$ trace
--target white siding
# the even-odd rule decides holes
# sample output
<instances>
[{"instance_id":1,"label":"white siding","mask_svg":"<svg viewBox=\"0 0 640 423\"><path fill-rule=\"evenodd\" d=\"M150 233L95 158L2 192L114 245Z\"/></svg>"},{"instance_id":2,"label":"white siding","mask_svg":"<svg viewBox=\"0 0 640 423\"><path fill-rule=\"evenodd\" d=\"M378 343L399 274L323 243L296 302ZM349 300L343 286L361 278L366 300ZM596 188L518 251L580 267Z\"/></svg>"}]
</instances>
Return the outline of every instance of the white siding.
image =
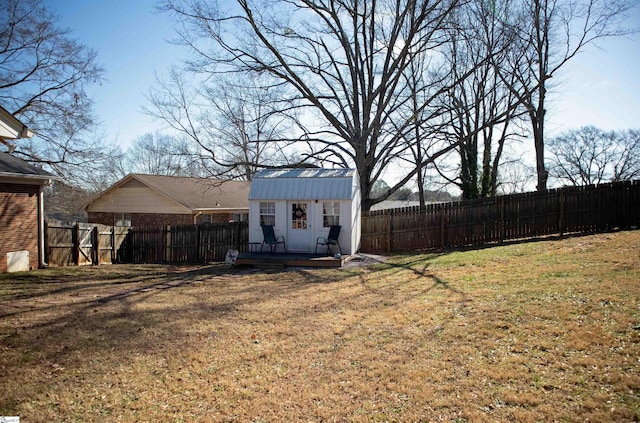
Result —
<instances>
[{"instance_id":1,"label":"white siding","mask_svg":"<svg viewBox=\"0 0 640 423\"><path fill-rule=\"evenodd\" d=\"M358 179L354 177L353 197L351 201L351 223L350 246L350 254L354 254L360 250L361 242L361 193Z\"/></svg>"},{"instance_id":2,"label":"white siding","mask_svg":"<svg viewBox=\"0 0 640 423\"><path fill-rule=\"evenodd\" d=\"M132 213L155 213L178 214L190 214L191 210L177 203L149 188L141 184L126 184L107 193L92 203L87 209L88 212L109 212Z\"/></svg>"}]
</instances>

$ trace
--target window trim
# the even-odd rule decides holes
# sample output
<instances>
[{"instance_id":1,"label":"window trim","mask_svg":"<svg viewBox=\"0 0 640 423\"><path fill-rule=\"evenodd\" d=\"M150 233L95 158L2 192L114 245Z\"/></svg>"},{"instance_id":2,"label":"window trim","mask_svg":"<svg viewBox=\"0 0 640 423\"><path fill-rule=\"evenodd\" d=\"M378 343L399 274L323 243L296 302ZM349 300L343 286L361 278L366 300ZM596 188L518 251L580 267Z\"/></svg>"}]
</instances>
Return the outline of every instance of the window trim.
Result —
<instances>
[{"instance_id":1,"label":"window trim","mask_svg":"<svg viewBox=\"0 0 640 423\"><path fill-rule=\"evenodd\" d=\"M259 204L259 219L260 225L271 225L275 226L276 220L276 201L268 201L262 202L262 200ZM268 223L265 217L271 217L273 223Z\"/></svg>"},{"instance_id":2,"label":"window trim","mask_svg":"<svg viewBox=\"0 0 640 423\"><path fill-rule=\"evenodd\" d=\"M122 212L118 213L114 213L114 226L129 227L133 226L132 225L132 217L131 213L127 213ZM129 224L119 225L118 225L119 222L124 222Z\"/></svg>"},{"instance_id":3,"label":"window trim","mask_svg":"<svg viewBox=\"0 0 640 423\"><path fill-rule=\"evenodd\" d=\"M323 227L328 228L334 225L340 225L341 203L340 201L323 201L322 206L322 213ZM330 209L327 208L327 205L330 205ZM328 210L332 213L327 213ZM333 222L329 222L330 219Z\"/></svg>"}]
</instances>

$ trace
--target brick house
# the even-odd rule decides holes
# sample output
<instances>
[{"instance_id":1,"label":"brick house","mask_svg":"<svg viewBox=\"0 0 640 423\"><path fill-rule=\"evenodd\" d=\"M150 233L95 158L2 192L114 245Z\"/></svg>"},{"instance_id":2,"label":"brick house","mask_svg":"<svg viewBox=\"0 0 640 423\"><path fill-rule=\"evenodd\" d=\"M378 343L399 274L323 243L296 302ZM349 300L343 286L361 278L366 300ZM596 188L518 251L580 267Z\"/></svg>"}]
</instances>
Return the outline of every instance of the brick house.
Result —
<instances>
[{"instance_id":1,"label":"brick house","mask_svg":"<svg viewBox=\"0 0 640 423\"><path fill-rule=\"evenodd\" d=\"M24 271L45 266L44 253L44 202L43 189L50 184L52 180L59 180L59 178L16 157L7 152L0 152L0 272L15 271ZM7 141L32 136L29 130L4 108L0 107L0 143L5 144L11 153L14 147Z\"/></svg>"},{"instance_id":2,"label":"brick house","mask_svg":"<svg viewBox=\"0 0 640 423\"><path fill-rule=\"evenodd\" d=\"M89 222L115 226L158 226L212 223L226 223L232 221L247 221L249 208L248 204L249 182L154 175L130 174L125 177L100 194L85 207Z\"/></svg>"}]
</instances>

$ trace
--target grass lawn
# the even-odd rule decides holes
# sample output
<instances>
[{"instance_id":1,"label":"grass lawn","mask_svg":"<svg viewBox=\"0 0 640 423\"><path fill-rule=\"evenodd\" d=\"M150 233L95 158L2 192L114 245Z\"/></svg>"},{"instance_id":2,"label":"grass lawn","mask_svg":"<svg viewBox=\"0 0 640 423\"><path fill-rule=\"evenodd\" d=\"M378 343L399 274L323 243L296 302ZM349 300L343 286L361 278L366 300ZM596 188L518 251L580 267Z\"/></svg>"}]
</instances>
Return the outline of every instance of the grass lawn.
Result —
<instances>
[{"instance_id":1,"label":"grass lawn","mask_svg":"<svg viewBox=\"0 0 640 423\"><path fill-rule=\"evenodd\" d=\"M269 271L230 268L224 265L182 267L153 265L108 265L97 267L47 269L21 274L0 274L0 416L21 416L21 422L87 421L231 421L252 422L299 421L444 421L448 422L521 421L640 421L640 230L508 245L476 250L390 257L386 263L339 269Z\"/></svg>"}]
</instances>

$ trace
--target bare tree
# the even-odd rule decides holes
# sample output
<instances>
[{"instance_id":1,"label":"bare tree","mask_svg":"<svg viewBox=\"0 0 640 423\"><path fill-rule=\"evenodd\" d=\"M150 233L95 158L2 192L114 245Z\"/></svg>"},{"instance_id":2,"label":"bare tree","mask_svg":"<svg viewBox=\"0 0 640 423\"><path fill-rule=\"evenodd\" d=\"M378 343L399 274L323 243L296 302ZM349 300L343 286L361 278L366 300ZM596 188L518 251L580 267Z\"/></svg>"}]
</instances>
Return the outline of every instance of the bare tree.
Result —
<instances>
[{"instance_id":1,"label":"bare tree","mask_svg":"<svg viewBox=\"0 0 640 423\"><path fill-rule=\"evenodd\" d=\"M199 176L199 170L197 164L192 163L191 159L192 155L184 141L178 138L157 133L155 134L148 133L137 138L126 151L123 166L127 173L137 173L157 175L178 176Z\"/></svg>"},{"instance_id":2,"label":"bare tree","mask_svg":"<svg viewBox=\"0 0 640 423\"><path fill-rule=\"evenodd\" d=\"M39 0L7 0L0 7L0 102L36 134L33 138L19 140L15 153L30 161L48 164L62 176L73 176L79 167L95 162L104 157L102 146L103 137L96 135L91 100L84 91L87 85L101 81L103 72L97 61L97 54L73 38L68 30L57 26L57 18L46 9Z\"/></svg>"},{"instance_id":3,"label":"bare tree","mask_svg":"<svg viewBox=\"0 0 640 423\"><path fill-rule=\"evenodd\" d=\"M307 154L309 158L342 166L355 166L359 173L364 210L382 199L370 196L373 182L404 153L404 134L413 129L413 120L399 121L398 111L411 100L402 78L416 55L434 51L443 41L442 29L447 26L450 14L458 5L458 0L431 2L400 0L373 2L354 0L299 0L266 2L242 0L224 10L215 3L204 0L166 0L165 9L174 13L182 25L181 41L192 49L195 55L190 67L203 73L218 73L267 74L290 95L280 102L283 111L296 109L304 118L305 130L299 137L309 148ZM437 159L445 151L435 153L411 169L391 190L398 189L414 177L418 169Z\"/></svg>"},{"instance_id":4,"label":"bare tree","mask_svg":"<svg viewBox=\"0 0 640 423\"><path fill-rule=\"evenodd\" d=\"M613 168L613 174L612 181L630 180L640 178L640 129L632 129L616 133L616 152L612 160Z\"/></svg>"},{"instance_id":5,"label":"bare tree","mask_svg":"<svg viewBox=\"0 0 640 423\"><path fill-rule=\"evenodd\" d=\"M210 176L249 180L259 168L278 165L287 161L286 143L283 139L284 135L295 123L295 114L284 114L274 110L273 103L278 97L279 88L261 82L267 80L247 75L242 79L217 75L199 82L197 75L189 79L197 81L193 84L187 83L185 74L173 69L166 80L158 79L149 96L151 107L146 111L151 115L164 121L188 142L187 149L193 162L197 162L203 173Z\"/></svg>"},{"instance_id":6,"label":"bare tree","mask_svg":"<svg viewBox=\"0 0 640 423\"><path fill-rule=\"evenodd\" d=\"M448 109L448 118L445 135L458 143L459 165L454 176L449 176L438 167L442 176L457 185L465 199L484 197L496 194L498 173L506 143L516 138L517 134L513 128L522 115L519 101L499 74L494 64L502 62L514 46L512 29L504 24L503 17L509 14L512 8L512 1L495 2L469 2L459 9L457 15L457 26L451 29L446 54L452 77L457 83L453 84L443 105Z\"/></svg>"},{"instance_id":7,"label":"bare tree","mask_svg":"<svg viewBox=\"0 0 640 423\"><path fill-rule=\"evenodd\" d=\"M518 36L520 47L508 62L496 63L503 71L505 82L509 82L512 91L526 108L530 122L536 156L537 190L546 190L548 174L544 158L545 150L544 129L548 90L552 89L551 79L559 73L562 68L586 46L602 38L622 35L630 31L621 28L621 22L626 18L625 14L637 4L634 0L525 0L519 12L514 10L508 22ZM515 76L516 80L510 83L509 80Z\"/></svg>"},{"instance_id":8,"label":"bare tree","mask_svg":"<svg viewBox=\"0 0 640 423\"><path fill-rule=\"evenodd\" d=\"M532 191L531 182L535 177L535 168L525 165L522 160L514 159L503 163L498 182L496 194L512 194Z\"/></svg>"},{"instance_id":9,"label":"bare tree","mask_svg":"<svg viewBox=\"0 0 640 423\"><path fill-rule=\"evenodd\" d=\"M423 208L427 203L425 185L427 181L428 164L433 165L429 158L444 150L454 151L446 138L441 136L442 115L447 109L441 106L441 97L446 94L446 85L451 77L450 70L446 68L445 62L423 54L414 54L403 76L409 99L398 112L396 118L391 120L392 124L398 122L397 132L402 135L405 152L399 156L399 164L406 169L415 169L415 180L418 191L418 201ZM392 188L387 186L387 190L372 189L371 197L382 200L394 198L396 193L404 189L397 186ZM409 121L407 130L403 130L403 126L407 126ZM439 155L442 161L443 155Z\"/></svg>"},{"instance_id":10,"label":"bare tree","mask_svg":"<svg viewBox=\"0 0 640 423\"><path fill-rule=\"evenodd\" d=\"M45 189L44 193L46 205L46 218L66 222L82 222L87 220L87 214L83 208L86 204L94 198L95 193L77 186L68 185L60 181L55 181L50 186Z\"/></svg>"},{"instance_id":11,"label":"bare tree","mask_svg":"<svg viewBox=\"0 0 640 423\"><path fill-rule=\"evenodd\" d=\"M590 126L567 132L550 140L549 145L549 166L551 175L559 180L574 186L597 184L604 182L632 179L640 176L640 130L631 130L619 133L614 131L607 132L594 127Z\"/></svg>"}]
</instances>

